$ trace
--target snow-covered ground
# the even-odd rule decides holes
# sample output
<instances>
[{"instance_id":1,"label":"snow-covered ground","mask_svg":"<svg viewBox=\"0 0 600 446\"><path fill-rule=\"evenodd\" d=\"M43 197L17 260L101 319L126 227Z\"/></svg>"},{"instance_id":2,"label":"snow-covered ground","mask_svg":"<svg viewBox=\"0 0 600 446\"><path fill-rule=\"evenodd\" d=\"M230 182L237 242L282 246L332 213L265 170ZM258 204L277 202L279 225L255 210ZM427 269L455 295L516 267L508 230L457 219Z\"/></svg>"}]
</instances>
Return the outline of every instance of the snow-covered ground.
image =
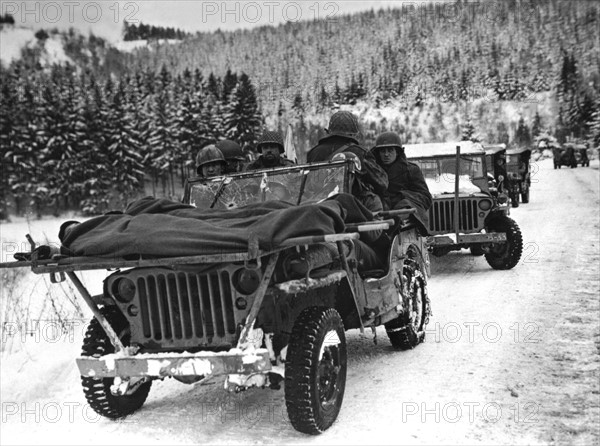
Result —
<instances>
[{"instance_id":1,"label":"snow-covered ground","mask_svg":"<svg viewBox=\"0 0 600 446\"><path fill-rule=\"evenodd\" d=\"M426 342L412 351L395 352L382 329L377 330L377 344L353 331L347 333L349 354L348 377L343 406L338 420L326 433L312 438L296 432L288 423L282 390L251 390L238 394L227 394L219 383L206 386L189 386L170 380L155 383L142 410L117 423L97 417L85 403L74 359L79 353L83 327L74 322L59 340L42 327L21 339L21 333L3 334L2 341L20 339L12 354L2 355L0 389L2 412L0 439L1 444L258 444L597 444L600 440L600 200L598 160L588 168L554 170L550 159L538 163L531 190L531 202L510 212L522 229L525 245L521 262L512 271L493 271L482 257L473 257L464 252L433 259L429 290L433 311ZM56 234L60 221L31 222L33 232ZM21 222L2 224L2 237L29 229Z\"/></svg>"}]
</instances>

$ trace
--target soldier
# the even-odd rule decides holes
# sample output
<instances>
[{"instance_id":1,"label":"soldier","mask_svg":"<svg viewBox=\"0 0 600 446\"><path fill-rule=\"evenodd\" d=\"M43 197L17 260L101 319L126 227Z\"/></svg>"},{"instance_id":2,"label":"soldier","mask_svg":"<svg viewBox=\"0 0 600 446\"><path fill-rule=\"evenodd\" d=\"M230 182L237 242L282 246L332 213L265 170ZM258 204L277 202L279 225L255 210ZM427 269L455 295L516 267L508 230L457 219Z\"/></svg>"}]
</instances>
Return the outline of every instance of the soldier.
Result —
<instances>
[{"instance_id":1,"label":"soldier","mask_svg":"<svg viewBox=\"0 0 600 446\"><path fill-rule=\"evenodd\" d=\"M360 128L357 118L351 113L347 111L338 111L330 118L329 127L326 131L328 135L320 139L318 145L312 148L306 156L309 163L331 160L337 154L347 152L357 155L360 161L361 167L354 180L352 188L352 194L373 213L383 210L381 198L388 187L388 181L385 171L378 165L370 152L360 146L359 141L361 134Z\"/></svg>"},{"instance_id":2,"label":"soldier","mask_svg":"<svg viewBox=\"0 0 600 446\"><path fill-rule=\"evenodd\" d=\"M276 131L265 131L261 136L257 144L257 151L261 154L258 159L248 165L245 170L252 170L281 167L286 167L294 165L295 163L281 156L285 151L283 138L280 132Z\"/></svg>"},{"instance_id":3,"label":"soldier","mask_svg":"<svg viewBox=\"0 0 600 446\"><path fill-rule=\"evenodd\" d=\"M418 165L407 160L400 137L396 132L385 132L377 137L376 144L372 150L376 160L383 168L387 174L389 185L384 198L384 208L389 209L397 209L414 207L417 211L417 216L426 229L428 225L428 211L432 204L432 198L422 173Z\"/></svg>"},{"instance_id":4,"label":"soldier","mask_svg":"<svg viewBox=\"0 0 600 446\"><path fill-rule=\"evenodd\" d=\"M205 178L222 175L226 171L227 164L222 152L218 149L216 145L211 144L201 149L196 158L196 171L198 175Z\"/></svg>"},{"instance_id":5,"label":"soldier","mask_svg":"<svg viewBox=\"0 0 600 446\"><path fill-rule=\"evenodd\" d=\"M241 146L237 143L231 140L226 139L224 140L218 141L215 145L222 153L226 161L227 165L226 169L224 173L231 174L240 172L243 170L246 159L242 150Z\"/></svg>"}]
</instances>

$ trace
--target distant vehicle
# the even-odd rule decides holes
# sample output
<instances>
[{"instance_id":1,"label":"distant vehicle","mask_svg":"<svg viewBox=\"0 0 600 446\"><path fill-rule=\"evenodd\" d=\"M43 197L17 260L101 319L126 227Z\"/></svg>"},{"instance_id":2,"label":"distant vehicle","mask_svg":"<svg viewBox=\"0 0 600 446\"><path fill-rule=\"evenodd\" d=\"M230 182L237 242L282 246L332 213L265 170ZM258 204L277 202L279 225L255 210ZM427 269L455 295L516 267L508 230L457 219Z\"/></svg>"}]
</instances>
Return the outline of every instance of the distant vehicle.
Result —
<instances>
[{"instance_id":1,"label":"distant vehicle","mask_svg":"<svg viewBox=\"0 0 600 446\"><path fill-rule=\"evenodd\" d=\"M577 168L577 160L575 156L575 148L573 143L565 143L562 148L556 144L552 146L553 155L554 159L554 169L559 169L564 165L573 168Z\"/></svg>"},{"instance_id":2,"label":"distant vehicle","mask_svg":"<svg viewBox=\"0 0 600 446\"><path fill-rule=\"evenodd\" d=\"M429 235L428 242L433 254L439 256L454 250L469 248L473 255L483 255L492 268L501 270L514 268L519 261L523 250L522 234L517 224L509 215L508 198L506 194L497 192L493 195L490 189L487 175L486 160L486 152L481 144L468 141L456 142L406 145L405 150L408 158L420 166L433 198L433 203L429 213ZM457 156L457 145L461 155Z\"/></svg>"},{"instance_id":3,"label":"distant vehicle","mask_svg":"<svg viewBox=\"0 0 600 446\"><path fill-rule=\"evenodd\" d=\"M579 164L584 167L589 167L590 162L587 151L588 151L587 146L584 144L579 143L574 145L574 153L577 165L578 164L579 166Z\"/></svg>"},{"instance_id":4,"label":"distant vehicle","mask_svg":"<svg viewBox=\"0 0 600 446\"><path fill-rule=\"evenodd\" d=\"M531 181L530 168L531 148L507 149L506 156L506 168L509 180L509 196L513 207L518 207L519 203L519 199L524 203L529 203Z\"/></svg>"}]
</instances>

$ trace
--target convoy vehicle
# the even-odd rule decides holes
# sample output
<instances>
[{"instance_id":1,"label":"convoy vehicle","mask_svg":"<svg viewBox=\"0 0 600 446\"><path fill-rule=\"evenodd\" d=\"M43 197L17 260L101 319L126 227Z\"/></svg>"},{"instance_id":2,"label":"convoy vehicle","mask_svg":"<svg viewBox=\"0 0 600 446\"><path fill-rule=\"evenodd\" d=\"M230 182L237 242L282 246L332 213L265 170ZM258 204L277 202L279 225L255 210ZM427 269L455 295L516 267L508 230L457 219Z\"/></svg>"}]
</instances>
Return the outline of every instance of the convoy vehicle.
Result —
<instances>
[{"instance_id":1,"label":"convoy vehicle","mask_svg":"<svg viewBox=\"0 0 600 446\"><path fill-rule=\"evenodd\" d=\"M560 169L564 165L573 168L577 168L577 161L575 153L575 148L574 144L570 143L566 143L561 147L557 144L552 145L552 149L554 161L554 169Z\"/></svg>"},{"instance_id":2,"label":"convoy vehicle","mask_svg":"<svg viewBox=\"0 0 600 446\"><path fill-rule=\"evenodd\" d=\"M590 161L588 155L588 150L586 145L581 143L575 143L574 146L574 151L576 163L584 167L589 167Z\"/></svg>"},{"instance_id":3,"label":"convoy vehicle","mask_svg":"<svg viewBox=\"0 0 600 446\"><path fill-rule=\"evenodd\" d=\"M523 247L522 236L519 226L509 215L508 198L503 192L491 193L487 176L486 153L481 144L468 141L405 145L405 152L409 160L419 165L434 199L429 212L429 235L428 242L434 255L439 256L446 254L453 250L468 248L474 256L484 255L490 266L495 269L510 269L517 265L520 259Z\"/></svg>"},{"instance_id":4,"label":"convoy vehicle","mask_svg":"<svg viewBox=\"0 0 600 446\"><path fill-rule=\"evenodd\" d=\"M207 382L224 378L227 391L237 392L253 387L278 389L283 385L288 416L295 430L315 435L328 429L340 413L346 384L347 360L345 330L384 326L393 347L409 350L423 341L430 313L427 285L429 263L426 243L413 220L414 209L384 212L374 220L348 222L342 202L355 200L348 193L356 165L352 159L189 180L187 198L189 204L147 199L119 214L106 215L61 228L62 254L49 255L34 245L26 260L0 264L4 267L30 267L35 274L50 274L53 282L70 279L94 315L84 338L82 356L77 359L85 396L96 413L112 419L123 418L143 406L154 380L172 377L184 383ZM381 269L362 270L357 248L360 238L382 231ZM104 293L92 297L75 272L102 268L114 271L104 280ZM92 251L96 256L80 255ZM185 254L174 255L181 248Z\"/></svg>"},{"instance_id":5,"label":"convoy vehicle","mask_svg":"<svg viewBox=\"0 0 600 446\"><path fill-rule=\"evenodd\" d=\"M527 148L516 148L507 150L506 155L506 168L509 181L509 196L513 207L518 207L519 201L523 203L529 203L530 194L531 178L530 167L531 149Z\"/></svg>"}]
</instances>

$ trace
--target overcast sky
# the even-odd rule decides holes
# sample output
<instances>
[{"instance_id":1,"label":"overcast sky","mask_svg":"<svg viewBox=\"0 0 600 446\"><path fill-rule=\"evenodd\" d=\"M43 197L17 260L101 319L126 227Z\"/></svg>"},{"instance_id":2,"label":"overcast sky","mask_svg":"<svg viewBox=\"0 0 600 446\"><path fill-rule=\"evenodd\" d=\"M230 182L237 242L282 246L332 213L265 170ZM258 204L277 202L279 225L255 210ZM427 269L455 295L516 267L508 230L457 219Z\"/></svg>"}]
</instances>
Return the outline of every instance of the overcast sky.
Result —
<instances>
[{"instance_id":1,"label":"overcast sky","mask_svg":"<svg viewBox=\"0 0 600 446\"><path fill-rule=\"evenodd\" d=\"M335 20L335 16L370 9L378 9L382 7L406 7L410 8L414 5L423 4L423 0L416 2L388 1L275 1L222 1L188 0L158 1L149 0L139 1L117 1L113 0L83 1L72 0L58 1L16 1L0 0L0 10L2 14L11 13L17 25L23 25L34 28L55 28L64 29L73 27L85 33L91 31L95 34L113 40L118 39L122 28L122 22L126 20L136 23L140 21L149 24L180 28L189 31L212 31L217 29L228 30L318 18L327 18Z\"/></svg>"}]
</instances>

